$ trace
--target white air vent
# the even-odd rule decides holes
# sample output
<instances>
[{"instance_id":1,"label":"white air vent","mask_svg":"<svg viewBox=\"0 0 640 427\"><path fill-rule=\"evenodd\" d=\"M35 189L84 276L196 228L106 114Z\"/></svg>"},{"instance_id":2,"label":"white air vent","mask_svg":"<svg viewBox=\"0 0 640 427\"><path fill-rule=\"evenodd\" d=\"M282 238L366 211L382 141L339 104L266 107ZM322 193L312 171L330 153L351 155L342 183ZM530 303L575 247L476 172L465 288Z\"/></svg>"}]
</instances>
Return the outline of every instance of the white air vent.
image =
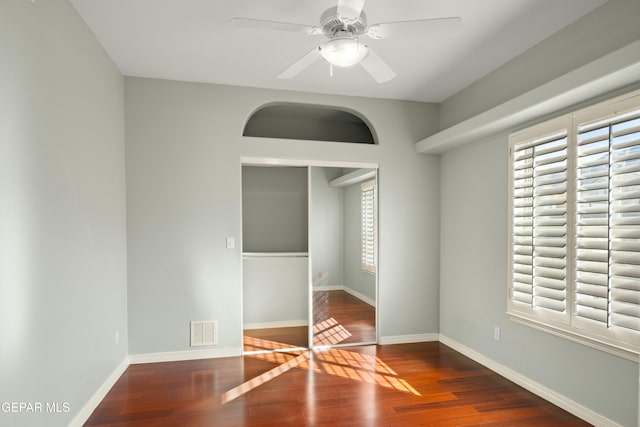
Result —
<instances>
[{"instance_id":1,"label":"white air vent","mask_svg":"<svg viewBox=\"0 0 640 427\"><path fill-rule=\"evenodd\" d=\"M202 346L213 345L217 344L217 321L190 321L191 329L191 346Z\"/></svg>"}]
</instances>

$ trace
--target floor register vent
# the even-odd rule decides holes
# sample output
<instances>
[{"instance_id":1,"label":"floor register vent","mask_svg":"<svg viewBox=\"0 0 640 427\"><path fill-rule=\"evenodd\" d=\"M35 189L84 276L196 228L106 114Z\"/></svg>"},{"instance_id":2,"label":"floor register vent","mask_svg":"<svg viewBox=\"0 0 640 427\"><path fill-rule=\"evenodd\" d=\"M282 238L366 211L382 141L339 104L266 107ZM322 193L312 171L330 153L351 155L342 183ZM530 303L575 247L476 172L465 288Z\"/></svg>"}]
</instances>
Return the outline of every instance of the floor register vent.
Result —
<instances>
[{"instance_id":1,"label":"floor register vent","mask_svg":"<svg viewBox=\"0 0 640 427\"><path fill-rule=\"evenodd\" d=\"M191 329L191 346L202 346L213 345L217 344L217 321L190 321Z\"/></svg>"}]
</instances>

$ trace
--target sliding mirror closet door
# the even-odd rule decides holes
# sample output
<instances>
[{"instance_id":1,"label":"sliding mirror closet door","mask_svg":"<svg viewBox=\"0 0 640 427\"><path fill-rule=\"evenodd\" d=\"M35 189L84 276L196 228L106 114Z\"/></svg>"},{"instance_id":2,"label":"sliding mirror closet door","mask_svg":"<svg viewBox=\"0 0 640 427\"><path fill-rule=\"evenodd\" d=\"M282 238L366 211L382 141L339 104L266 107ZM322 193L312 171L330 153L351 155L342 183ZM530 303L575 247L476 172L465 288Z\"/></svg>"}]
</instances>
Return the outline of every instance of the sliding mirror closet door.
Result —
<instances>
[{"instance_id":1,"label":"sliding mirror closet door","mask_svg":"<svg viewBox=\"0 0 640 427\"><path fill-rule=\"evenodd\" d=\"M242 166L243 234L243 300L244 352L309 347L308 321L309 315L308 207L308 171L306 167L280 167Z\"/></svg>"},{"instance_id":2,"label":"sliding mirror closet door","mask_svg":"<svg viewBox=\"0 0 640 427\"><path fill-rule=\"evenodd\" d=\"M377 342L376 323L377 268L377 171L373 169L349 169L322 167L310 167L310 240L312 295L312 346L361 344Z\"/></svg>"}]
</instances>

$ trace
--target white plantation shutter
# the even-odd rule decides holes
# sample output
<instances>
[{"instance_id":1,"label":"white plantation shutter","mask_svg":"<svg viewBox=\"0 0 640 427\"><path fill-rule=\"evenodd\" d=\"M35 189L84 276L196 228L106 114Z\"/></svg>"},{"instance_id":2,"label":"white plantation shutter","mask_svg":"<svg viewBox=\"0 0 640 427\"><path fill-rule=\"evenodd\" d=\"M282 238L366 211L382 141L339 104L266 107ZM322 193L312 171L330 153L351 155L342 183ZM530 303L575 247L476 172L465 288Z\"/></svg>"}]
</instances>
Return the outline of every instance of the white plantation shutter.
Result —
<instances>
[{"instance_id":1,"label":"white plantation shutter","mask_svg":"<svg viewBox=\"0 0 640 427\"><path fill-rule=\"evenodd\" d=\"M605 120L579 126L577 160L576 241L577 252L576 273L576 317L587 319L600 327L624 334L630 331L640 332L640 109Z\"/></svg>"},{"instance_id":2,"label":"white plantation shutter","mask_svg":"<svg viewBox=\"0 0 640 427\"><path fill-rule=\"evenodd\" d=\"M376 180L366 182L361 185L361 266L363 270L376 273L376 261L377 241L376 243L377 227L376 198Z\"/></svg>"},{"instance_id":3,"label":"white plantation shutter","mask_svg":"<svg viewBox=\"0 0 640 427\"><path fill-rule=\"evenodd\" d=\"M563 132L517 143L512 148L513 161L512 244L512 300L526 305L533 309L538 308L561 313L566 311L567 232L567 132Z\"/></svg>"},{"instance_id":4,"label":"white plantation shutter","mask_svg":"<svg viewBox=\"0 0 640 427\"><path fill-rule=\"evenodd\" d=\"M640 352L640 90L632 93L523 130L509 136L510 160L510 216L509 255L510 259L508 312L514 320L635 360Z\"/></svg>"},{"instance_id":5,"label":"white plantation shutter","mask_svg":"<svg viewBox=\"0 0 640 427\"><path fill-rule=\"evenodd\" d=\"M609 246L609 142L607 128L583 132L578 135L578 144L576 152L576 261L575 272L576 281L575 296L576 316L591 319L607 324L608 302Z\"/></svg>"},{"instance_id":6,"label":"white plantation shutter","mask_svg":"<svg viewBox=\"0 0 640 427\"><path fill-rule=\"evenodd\" d=\"M533 148L524 146L516 147L513 156L514 162L513 179L513 205L512 209L513 221L512 233L513 237L512 250L513 269L512 276L512 299L532 306L533 298L533 204L532 200L533 190Z\"/></svg>"}]
</instances>

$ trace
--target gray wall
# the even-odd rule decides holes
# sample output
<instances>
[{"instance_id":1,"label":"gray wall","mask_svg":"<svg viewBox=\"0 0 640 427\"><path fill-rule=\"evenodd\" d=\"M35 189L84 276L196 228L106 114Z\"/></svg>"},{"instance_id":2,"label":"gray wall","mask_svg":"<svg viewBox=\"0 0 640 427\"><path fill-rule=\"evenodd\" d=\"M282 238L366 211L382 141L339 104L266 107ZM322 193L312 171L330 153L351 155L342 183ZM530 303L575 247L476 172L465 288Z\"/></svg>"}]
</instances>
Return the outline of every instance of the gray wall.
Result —
<instances>
[{"instance_id":1,"label":"gray wall","mask_svg":"<svg viewBox=\"0 0 640 427\"><path fill-rule=\"evenodd\" d=\"M38 413L7 414L0 411L0 425L23 426L29 425L66 426L108 377L127 358L125 196L123 78L67 0L28 1L20 0L3 0L0 6L0 205L0 402L31 402L69 404L69 412L56 414ZM119 344L115 343L116 330L119 334Z\"/></svg>"},{"instance_id":2,"label":"gray wall","mask_svg":"<svg viewBox=\"0 0 640 427\"><path fill-rule=\"evenodd\" d=\"M638 364L513 322L506 317L507 287L507 187L508 183L507 134L500 134L446 153L442 156L441 193L441 238L440 333L625 426L638 426L639 380ZM608 3L462 91L442 104L441 119L444 128L523 93L640 38L640 3L636 0L610 0ZM493 326L501 327L502 341L493 340Z\"/></svg>"},{"instance_id":3,"label":"gray wall","mask_svg":"<svg viewBox=\"0 0 640 427\"><path fill-rule=\"evenodd\" d=\"M435 131L438 118L436 106L418 103L308 94L125 77L129 298L130 354L189 350L188 324L190 320L205 319L218 320L219 348L241 348L241 275L239 246L231 251L225 248L225 236L241 236L241 156L259 156L300 159L379 162L381 175L380 204L380 336L389 336L434 333L438 331L439 228L439 160L434 157L415 155L414 143ZM380 145L371 145L251 138L241 138L243 126L250 113L265 103L278 101L333 105L357 111L375 127Z\"/></svg>"},{"instance_id":4,"label":"gray wall","mask_svg":"<svg viewBox=\"0 0 640 427\"><path fill-rule=\"evenodd\" d=\"M441 107L441 127L445 128L500 104L599 58L640 38L640 26L637 21L640 14L640 0L609 0L605 4L532 48L523 55L515 58L445 101Z\"/></svg>"},{"instance_id":5,"label":"gray wall","mask_svg":"<svg viewBox=\"0 0 640 427\"><path fill-rule=\"evenodd\" d=\"M344 267L345 287L351 289L373 301L376 301L375 285L376 279L375 275L362 270L361 265L361 188L360 184L355 184L344 188ZM385 248L390 250L394 248Z\"/></svg>"},{"instance_id":6,"label":"gray wall","mask_svg":"<svg viewBox=\"0 0 640 427\"><path fill-rule=\"evenodd\" d=\"M308 257L264 257L256 258L248 257L243 260L243 327L247 329L269 327L276 327L272 325L260 325L260 323L289 322L280 324L277 326L300 326L308 324L309 302L308 294L309 290Z\"/></svg>"},{"instance_id":7,"label":"gray wall","mask_svg":"<svg viewBox=\"0 0 640 427\"><path fill-rule=\"evenodd\" d=\"M311 190L310 199L311 213L310 232L311 242L312 270L311 281L314 286L340 286L344 284L343 271L343 189L330 187L328 182L342 175L342 168L310 167Z\"/></svg>"},{"instance_id":8,"label":"gray wall","mask_svg":"<svg viewBox=\"0 0 640 427\"><path fill-rule=\"evenodd\" d=\"M261 167L243 166L242 171L242 184L243 252L308 252L308 185L307 168L277 167Z\"/></svg>"},{"instance_id":9,"label":"gray wall","mask_svg":"<svg viewBox=\"0 0 640 427\"><path fill-rule=\"evenodd\" d=\"M507 135L501 135L446 153L442 158L441 243L440 333L516 371L625 426L637 426L638 384L638 364L513 322L506 316L507 290L507 188L508 182ZM502 336L500 342L493 339L494 325L501 328Z\"/></svg>"}]
</instances>

